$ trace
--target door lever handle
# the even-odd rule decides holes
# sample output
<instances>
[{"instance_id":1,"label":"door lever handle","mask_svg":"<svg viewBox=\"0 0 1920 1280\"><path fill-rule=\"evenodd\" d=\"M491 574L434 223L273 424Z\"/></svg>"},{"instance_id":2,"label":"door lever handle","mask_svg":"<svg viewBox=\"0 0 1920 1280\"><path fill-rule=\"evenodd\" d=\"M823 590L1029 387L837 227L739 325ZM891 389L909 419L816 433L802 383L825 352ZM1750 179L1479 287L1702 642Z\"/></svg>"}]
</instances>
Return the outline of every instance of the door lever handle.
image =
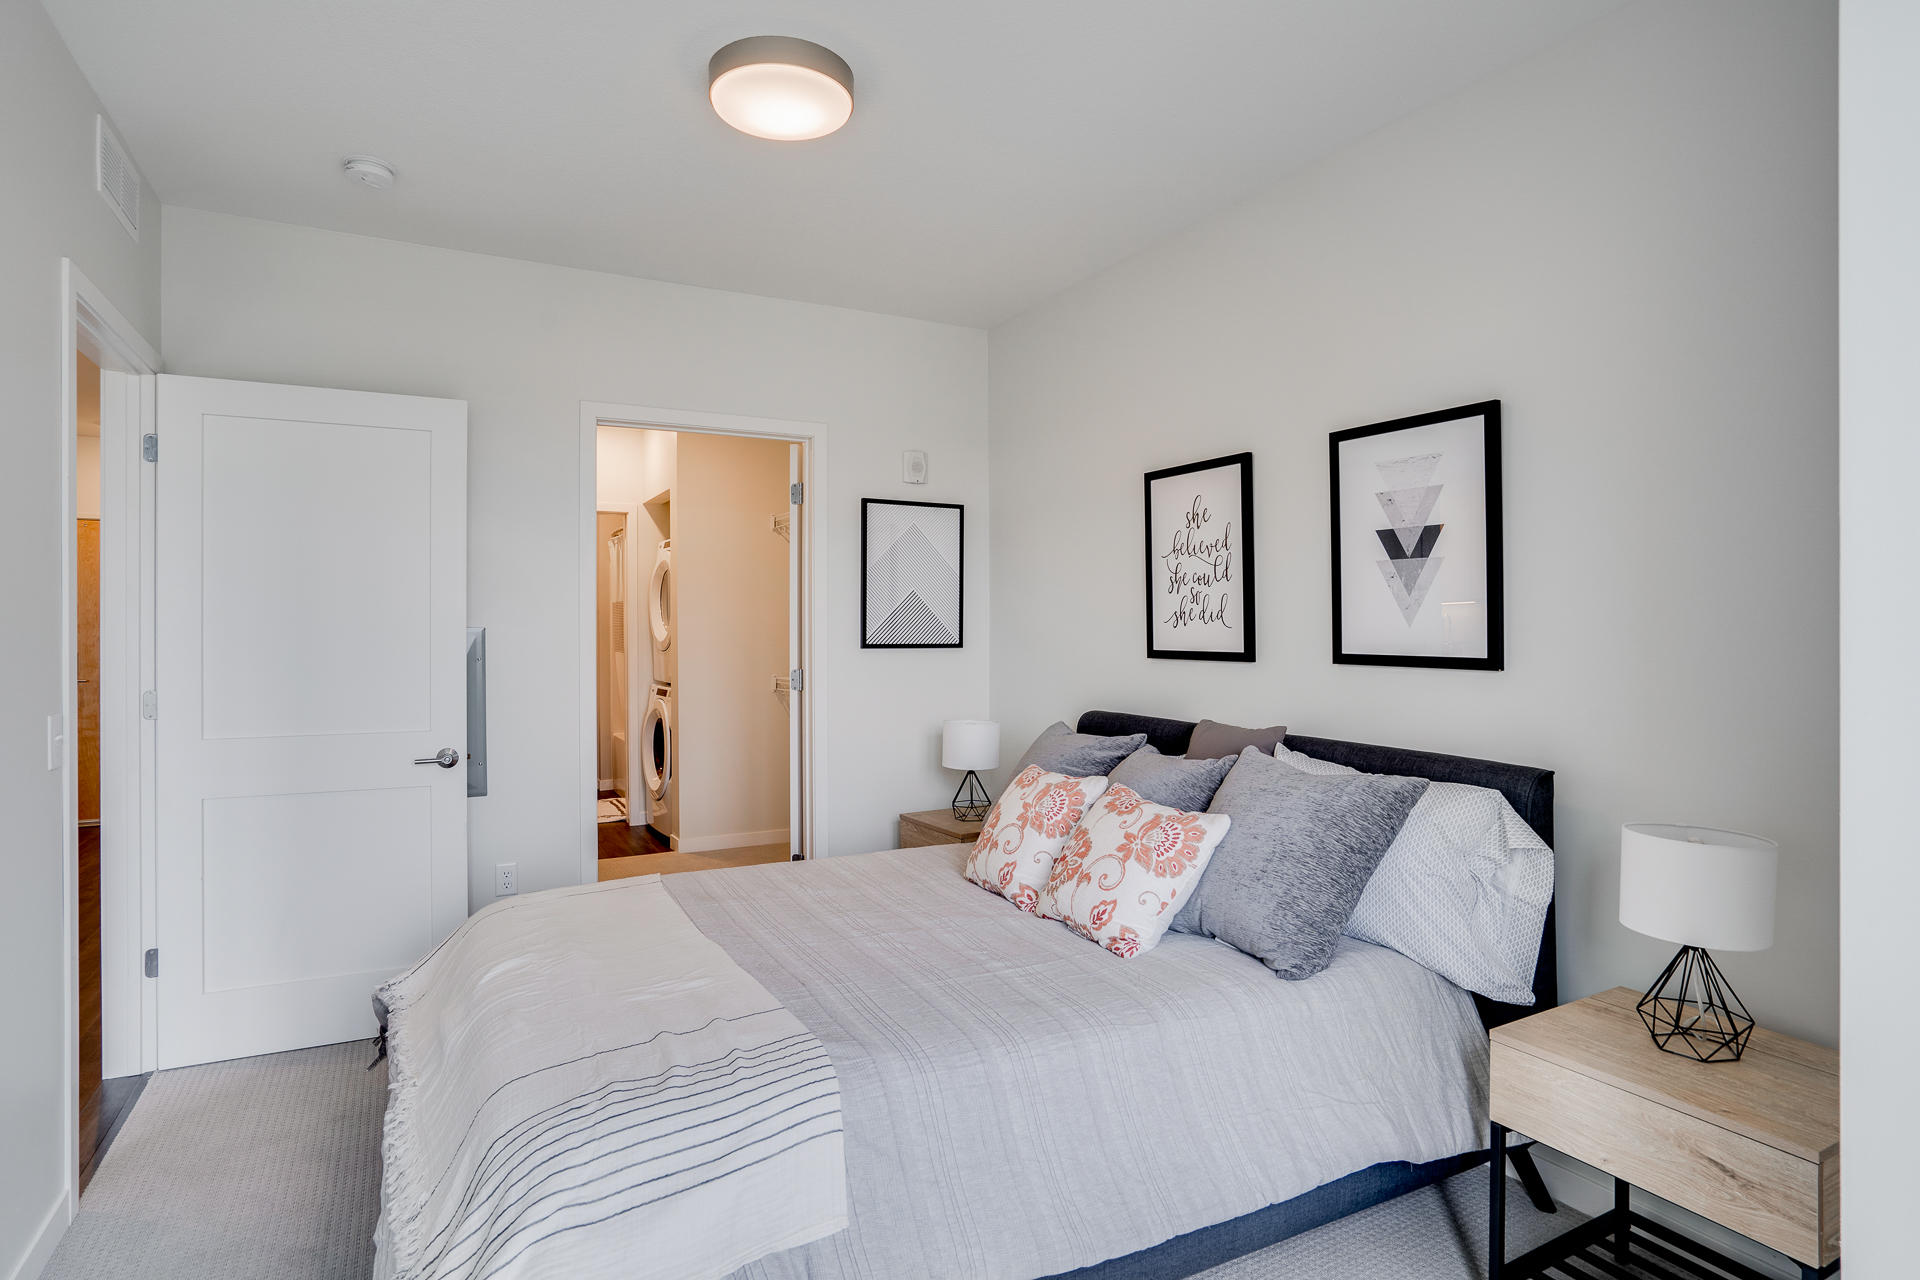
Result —
<instances>
[{"instance_id":1,"label":"door lever handle","mask_svg":"<svg viewBox=\"0 0 1920 1280\"><path fill-rule=\"evenodd\" d=\"M447 747L442 749L433 756L422 758L417 758L412 762L417 765L436 765L449 770L460 762L460 753L452 747Z\"/></svg>"}]
</instances>

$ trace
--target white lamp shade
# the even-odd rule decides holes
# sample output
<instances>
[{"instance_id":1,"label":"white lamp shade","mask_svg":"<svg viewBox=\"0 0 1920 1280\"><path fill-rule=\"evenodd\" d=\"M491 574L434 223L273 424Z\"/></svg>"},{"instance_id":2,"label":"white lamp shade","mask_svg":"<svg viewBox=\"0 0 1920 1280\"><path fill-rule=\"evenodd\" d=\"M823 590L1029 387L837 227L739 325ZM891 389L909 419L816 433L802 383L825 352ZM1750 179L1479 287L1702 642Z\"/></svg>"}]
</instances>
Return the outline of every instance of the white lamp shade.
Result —
<instances>
[{"instance_id":1,"label":"white lamp shade","mask_svg":"<svg viewBox=\"0 0 1920 1280\"><path fill-rule=\"evenodd\" d=\"M996 722L977 720L950 720L943 723L942 740L942 763L944 768L960 770L992 770L999 766L999 727Z\"/></svg>"},{"instance_id":2,"label":"white lamp shade","mask_svg":"<svg viewBox=\"0 0 1920 1280\"><path fill-rule=\"evenodd\" d=\"M1622 828L1619 920L1630 929L1667 941L1714 950L1753 951L1766 949L1773 943L1778 847L1772 840L1737 832L1667 824L1629 823Z\"/></svg>"}]
</instances>

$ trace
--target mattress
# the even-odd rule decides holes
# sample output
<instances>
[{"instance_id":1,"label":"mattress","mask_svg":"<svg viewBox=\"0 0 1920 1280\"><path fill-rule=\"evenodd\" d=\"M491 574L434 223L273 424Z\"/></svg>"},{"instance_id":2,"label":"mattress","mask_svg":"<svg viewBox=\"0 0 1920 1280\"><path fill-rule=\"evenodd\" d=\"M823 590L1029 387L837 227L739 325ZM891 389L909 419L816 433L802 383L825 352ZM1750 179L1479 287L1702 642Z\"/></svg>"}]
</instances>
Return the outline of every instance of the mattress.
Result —
<instances>
[{"instance_id":1,"label":"mattress","mask_svg":"<svg viewBox=\"0 0 1920 1280\"><path fill-rule=\"evenodd\" d=\"M1171 934L1149 953L1123 960L961 878L966 846L946 846L671 876L664 883L692 921L824 1043L841 1083L850 1215L846 1231L764 1257L734 1273L740 1280L1040 1277L1073 1270L1274 1204L1381 1161L1431 1161L1481 1147L1486 1117L1488 1040L1468 995L1398 953L1344 938L1328 970L1302 982L1283 981L1255 960L1210 939Z\"/></svg>"}]
</instances>

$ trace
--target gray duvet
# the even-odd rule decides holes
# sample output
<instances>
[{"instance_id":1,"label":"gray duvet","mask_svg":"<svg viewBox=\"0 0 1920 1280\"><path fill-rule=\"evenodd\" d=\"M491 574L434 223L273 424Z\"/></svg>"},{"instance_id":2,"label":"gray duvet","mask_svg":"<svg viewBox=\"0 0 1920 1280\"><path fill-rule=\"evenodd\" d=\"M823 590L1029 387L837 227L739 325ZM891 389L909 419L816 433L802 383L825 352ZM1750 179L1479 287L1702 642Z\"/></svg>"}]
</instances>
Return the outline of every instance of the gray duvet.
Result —
<instances>
[{"instance_id":1,"label":"gray duvet","mask_svg":"<svg viewBox=\"0 0 1920 1280\"><path fill-rule=\"evenodd\" d=\"M1397 953L1343 938L1329 968L1307 981L1286 982L1252 958L1208 938L1170 934L1152 952L1124 960L962 879L964 847L954 845L667 877L665 883L690 918L823 1042L840 1077L852 1224L837 1235L766 1257L734 1274L742 1280L1041 1277L1091 1264L1259 1209L1380 1161L1430 1161L1484 1145L1488 1042L1467 994Z\"/></svg>"}]
</instances>

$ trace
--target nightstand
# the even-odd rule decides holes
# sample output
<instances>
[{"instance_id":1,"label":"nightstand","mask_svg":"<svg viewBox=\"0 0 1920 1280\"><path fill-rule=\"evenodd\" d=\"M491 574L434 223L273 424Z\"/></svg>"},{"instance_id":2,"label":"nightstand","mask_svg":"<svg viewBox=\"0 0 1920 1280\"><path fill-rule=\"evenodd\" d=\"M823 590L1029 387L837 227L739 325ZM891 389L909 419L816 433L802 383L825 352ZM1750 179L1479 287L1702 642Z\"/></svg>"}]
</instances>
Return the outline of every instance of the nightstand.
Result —
<instances>
[{"instance_id":1,"label":"nightstand","mask_svg":"<svg viewBox=\"0 0 1920 1280\"><path fill-rule=\"evenodd\" d=\"M1698 1259L1738 1276L1726 1258L1629 1209L1629 1187L1638 1187L1785 1254L1801 1265L1803 1279L1831 1275L1839 1262L1838 1053L1758 1028L1740 1061L1703 1063L1659 1051L1635 1011L1638 992L1617 988L1498 1027L1491 1035L1492 1176L1490 1214L1491 1280L1618 1273L1621 1259L1630 1253L1637 1275L1688 1277L1703 1275ZM1615 1178L1615 1208L1517 1259L1504 1262L1505 1181L1502 1154L1511 1129L1599 1168ZM1586 1269L1563 1266L1578 1257Z\"/></svg>"},{"instance_id":2,"label":"nightstand","mask_svg":"<svg viewBox=\"0 0 1920 1280\"><path fill-rule=\"evenodd\" d=\"M976 840L983 826L983 820L965 821L954 818L950 807L931 810L900 813L899 818L899 844L901 848L910 848L963 843L971 844Z\"/></svg>"}]
</instances>

